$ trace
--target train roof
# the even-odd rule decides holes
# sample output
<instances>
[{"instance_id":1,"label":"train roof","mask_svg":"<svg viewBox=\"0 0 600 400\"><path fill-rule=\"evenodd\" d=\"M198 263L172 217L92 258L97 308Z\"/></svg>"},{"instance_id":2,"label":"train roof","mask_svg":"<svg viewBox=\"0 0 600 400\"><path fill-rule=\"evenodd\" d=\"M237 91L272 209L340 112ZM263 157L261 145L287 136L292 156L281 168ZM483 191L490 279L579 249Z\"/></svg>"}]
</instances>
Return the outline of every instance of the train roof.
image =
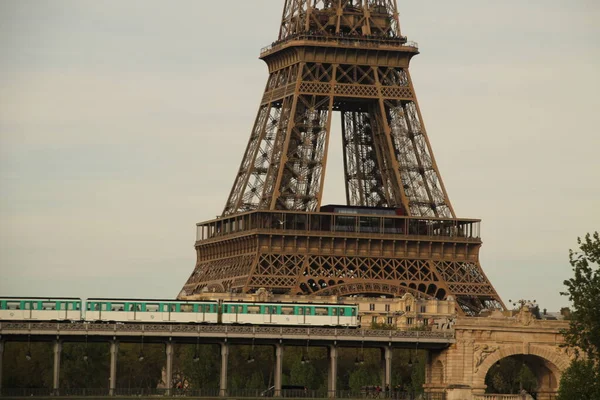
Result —
<instances>
[{"instance_id":1,"label":"train roof","mask_svg":"<svg viewBox=\"0 0 600 400\"><path fill-rule=\"evenodd\" d=\"M265 301L267 302L255 301L231 300L222 300L223 304L247 304L270 305L289 305L312 306L339 306L337 307L346 306L357 306L357 304L333 303L325 303L321 302L317 303L313 302L301 302L295 301L291 302L285 301L277 302L273 302Z\"/></svg>"},{"instance_id":2,"label":"train roof","mask_svg":"<svg viewBox=\"0 0 600 400\"><path fill-rule=\"evenodd\" d=\"M166 299L144 299L122 298L90 298L85 301L96 301L105 302L109 301L122 302L164 302L185 303L217 303L217 300L188 300Z\"/></svg>"},{"instance_id":3,"label":"train roof","mask_svg":"<svg viewBox=\"0 0 600 400\"><path fill-rule=\"evenodd\" d=\"M24 296L0 296L0 300L30 300L53 301L61 300L74 301L82 301L82 299L81 298L69 297L42 297L30 296L32 297Z\"/></svg>"}]
</instances>

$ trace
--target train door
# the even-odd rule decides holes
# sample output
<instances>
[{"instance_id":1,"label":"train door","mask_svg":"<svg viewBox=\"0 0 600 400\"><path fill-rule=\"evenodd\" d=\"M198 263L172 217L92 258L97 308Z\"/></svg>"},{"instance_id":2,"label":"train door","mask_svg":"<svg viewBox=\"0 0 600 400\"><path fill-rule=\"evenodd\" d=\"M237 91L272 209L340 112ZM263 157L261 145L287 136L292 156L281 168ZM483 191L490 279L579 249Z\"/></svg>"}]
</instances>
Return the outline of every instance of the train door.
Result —
<instances>
[{"instance_id":1,"label":"train door","mask_svg":"<svg viewBox=\"0 0 600 400\"><path fill-rule=\"evenodd\" d=\"M272 318L271 311L272 313L271 307L270 305L266 305L264 306L263 307L263 322L266 323L270 323L272 322Z\"/></svg>"},{"instance_id":2,"label":"train door","mask_svg":"<svg viewBox=\"0 0 600 400\"><path fill-rule=\"evenodd\" d=\"M232 323L236 323L236 325L239 321L238 314L238 306L236 305L229 305L229 310L231 321Z\"/></svg>"},{"instance_id":3,"label":"train door","mask_svg":"<svg viewBox=\"0 0 600 400\"><path fill-rule=\"evenodd\" d=\"M24 319L26 319L30 320L34 318L33 310L33 306L34 304L38 304L31 301L26 301L24 302L23 303L23 315Z\"/></svg>"},{"instance_id":4,"label":"train door","mask_svg":"<svg viewBox=\"0 0 600 400\"><path fill-rule=\"evenodd\" d=\"M297 323L300 324L306 324L306 312L309 312L309 308L307 307L300 306L298 307L297 308Z\"/></svg>"},{"instance_id":5,"label":"train door","mask_svg":"<svg viewBox=\"0 0 600 400\"><path fill-rule=\"evenodd\" d=\"M126 303L127 313L127 320L130 321L136 321L137 313L139 305L135 303Z\"/></svg>"},{"instance_id":6,"label":"train door","mask_svg":"<svg viewBox=\"0 0 600 400\"><path fill-rule=\"evenodd\" d=\"M160 306L161 311L162 315L162 320L165 322L169 322L171 317L170 314L170 304L161 303Z\"/></svg>"}]
</instances>

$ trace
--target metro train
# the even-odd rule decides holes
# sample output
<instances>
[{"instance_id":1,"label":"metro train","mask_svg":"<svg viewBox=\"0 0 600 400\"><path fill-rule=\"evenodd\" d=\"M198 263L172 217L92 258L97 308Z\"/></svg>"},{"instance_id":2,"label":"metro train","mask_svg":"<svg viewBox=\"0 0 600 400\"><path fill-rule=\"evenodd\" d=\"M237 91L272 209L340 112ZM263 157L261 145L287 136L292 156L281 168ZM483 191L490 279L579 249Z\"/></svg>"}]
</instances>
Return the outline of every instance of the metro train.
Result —
<instances>
[{"instance_id":1,"label":"metro train","mask_svg":"<svg viewBox=\"0 0 600 400\"><path fill-rule=\"evenodd\" d=\"M0 297L0 321L40 321L104 323L134 323L231 324L315 326L333 326L358 327L358 306L342 304L268 302L210 301L150 300L132 299L90 299L86 301L76 298Z\"/></svg>"}]
</instances>

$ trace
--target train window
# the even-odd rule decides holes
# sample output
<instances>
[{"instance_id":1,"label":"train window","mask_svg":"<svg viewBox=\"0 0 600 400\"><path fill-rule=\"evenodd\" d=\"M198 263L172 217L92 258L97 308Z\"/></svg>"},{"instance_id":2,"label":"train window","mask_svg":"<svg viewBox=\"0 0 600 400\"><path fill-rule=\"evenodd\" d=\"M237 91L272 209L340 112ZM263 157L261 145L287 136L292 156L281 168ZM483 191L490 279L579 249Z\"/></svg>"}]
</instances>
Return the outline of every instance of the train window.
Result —
<instances>
[{"instance_id":1,"label":"train window","mask_svg":"<svg viewBox=\"0 0 600 400\"><path fill-rule=\"evenodd\" d=\"M113 303L111 306L111 311L124 311L124 306L126 306L122 303Z\"/></svg>"},{"instance_id":2,"label":"train window","mask_svg":"<svg viewBox=\"0 0 600 400\"><path fill-rule=\"evenodd\" d=\"M357 312L356 308L352 308L352 316L355 316L356 314L356 310Z\"/></svg>"},{"instance_id":3,"label":"train window","mask_svg":"<svg viewBox=\"0 0 600 400\"><path fill-rule=\"evenodd\" d=\"M298 307L298 315L304 315L304 308L302 307Z\"/></svg>"},{"instance_id":4,"label":"train window","mask_svg":"<svg viewBox=\"0 0 600 400\"><path fill-rule=\"evenodd\" d=\"M25 310L29 310L32 309L32 304L29 302L25 302L24 304L24 308Z\"/></svg>"},{"instance_id":5,"label":"train window","mask_svg":"<svg viewBox=\"0 0 600 400\"><path fill-rule=\"evenodd\" d=\"M340 316L344 316L345 314L345 310L344 308L340 308L339 310L339 314Z\"/></svg>"},{"instance_id":6,"label":"train window","mask_svg":"<svg viewBox=\"0 0 600 400\"><path fill-rule=\"evenodd\" d=\"M147 304L146 307L146 311L149 312L158 312L159 310L159 305L157 304Z\"/></svg>"},{"instance_id":7,"label":"train window","mask_svg":"<svg viewBox=\"0 0 600 400\"><path fill-rule=\"evenodd\" d=\"M177 305L175 304L170 304L170 312L176 312L177 310Z\"/></svg>"},{"instance_id":8,"label":"train window","mask_svg":"<svg viewBox=\"0 0 600 400\"><path fill-rule=\"evenodd\" d=\"M331 310L332 310L332 314L333 316L337 316L338 314L338 309L334 307L332 307Z\"/></svg>"},{"instance_id":9,"label":"train window","mask_svg":"<svg viewBox=\"0 0 600 400\"><path fill-rule=\"evenodd\" d=\"M315 307L315 314L318 315L328 315L328 309L325 307Z\"/></svg>"},{"instance_id":10,"label":"train window","mask_svg":"<svg viewBox=\"0 0 600 400\"><path fill-rule=\"evenodd\" d=\"M181 312L193 312L193 306L190 304L185 304L181 305Z\"/></svg>"},{"instance_id":11,"label":"train window","mask_svg":"<svg viewBox=\"0 0 600 400\"><path fill-rule=\"evenodd\" d=\"M286 315L292 315L294 314L294 310L293 307L282 307L281 309L283 314Z\"/></svg>"},{"instance_id":12,"label":"train window","mask_svg":"<svg viewBox=\"0 0 600 400\"><path fill-rule=\"evenodd\" d=\"M20 303L18 302L7 302L7 308L10 310L16 310L20 309Z\"/></svg>"},{"instance_id":13,"label":"train window","mask_svg":"<svg viewBox=\"0 0 600 400\"><path fill-rule=\"evenodd\" d=\"M258 306L248 306L248 313L251 314L260 314L260 307Z\"/></svg>"},{"instance_id":14,"label":"train window","mask_svg":"<svg viewBox=\"0 0 600 400\"><path fill-rule=\"evenodd\" d=\"M231 306L231 313L237 313L237 306Z\"/></svg>"}]
</instances>

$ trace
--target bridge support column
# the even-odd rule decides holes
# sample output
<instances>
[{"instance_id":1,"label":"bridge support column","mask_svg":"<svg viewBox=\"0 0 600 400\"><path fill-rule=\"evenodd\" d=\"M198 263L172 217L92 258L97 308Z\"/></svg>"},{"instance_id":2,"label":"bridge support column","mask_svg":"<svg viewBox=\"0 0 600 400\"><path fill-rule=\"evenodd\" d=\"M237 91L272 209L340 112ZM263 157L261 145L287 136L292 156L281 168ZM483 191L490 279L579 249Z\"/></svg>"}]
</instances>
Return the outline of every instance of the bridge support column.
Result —
<instances>
[{"instance_id":1,"label":"bridge support column","mask_svg":"<svg viewBox=\"0 0 600 400\"><path fill-rule=\"evenodd\" d=\"M281 392L282 390L282 385L283 363L283 357L284 351L283 344L280 343L275 345L275 359L274 382L274 397L279 397L283 394Z\"/></svg>"},{"instance_id":2,"label":"bridge support column","mask_svg":"<svg viewBox=\"0 0 600 400\"><path fill-rule=\"evenodd\" d=\"M53 365L53 395L59 395L60 373L60 367L62 348L62 344L60 340L54 340L53 351L54 356Z\"/></svg>"},{"instance_id":3,"label":"bridge support column","mask_svg":"<svg viewBox=\"0 0 600 400\"><path fill-rule=\"evenodd\" d=\"M392 346L387 346L382 349L382 367L383 372L382 377L382 390L384 390L385 395L388 396L390 395L391 387L391 382L392 360Z\"/></svg>"},{"instance_id":4,"label":"bridge support column","mask_svg":"<svg viewBox=\"0 0 600 400\"><path fill-rule=\"evenodd\" d=\"M229 345L226 341L225 343L221 343L221 361L220 384L220 396L225 397L227 396L228 386L228 367Z\"/></svg>"},{"instance_id":5,"label":"bridge support column","mask_svg":"<svg viewBox=\"0 0 600 400\"><path fill-rule=\"evenodd\" d=\"M166 344L166 349L165 347L166 355L166 379L165 377L166 395L171 396L172 389L173 383L173 356L174 344L170 339Z\"/></svg>"},{"instance_id":6,"label":"bridge support column","mask_svg":"<svg viewBox=\"0 0 600 400\"><path fill-rule=\"evenodd\" d=\"M117 366L118 351L119 345L118 341L114 340L110 342L110 363L109 386L109 396L114 396L116 388Z\"/></svg>"},{"instance_id":7,"label":"bridge support column","mask_svg":"<svg viewBox=\"0 0 600 400\"><path fill-rule=\"evenodd\" d=\"M3 367L3 361L4 345L5 347L4 341L0 340L0 396L1 394L2 385L3 373L2 375Z\"/></svg>"},{"instance_id":8,"label":"bridge support column","mask_svg":"<svg viewBox=\"0 0 600 400\"><path fill-rule=\"evenodd\" d=\"M328 370L328 389L330 398L336 398L337 382L337 346L328 346L328 357L329 361Z\"/></svg>"}]
</instances>

